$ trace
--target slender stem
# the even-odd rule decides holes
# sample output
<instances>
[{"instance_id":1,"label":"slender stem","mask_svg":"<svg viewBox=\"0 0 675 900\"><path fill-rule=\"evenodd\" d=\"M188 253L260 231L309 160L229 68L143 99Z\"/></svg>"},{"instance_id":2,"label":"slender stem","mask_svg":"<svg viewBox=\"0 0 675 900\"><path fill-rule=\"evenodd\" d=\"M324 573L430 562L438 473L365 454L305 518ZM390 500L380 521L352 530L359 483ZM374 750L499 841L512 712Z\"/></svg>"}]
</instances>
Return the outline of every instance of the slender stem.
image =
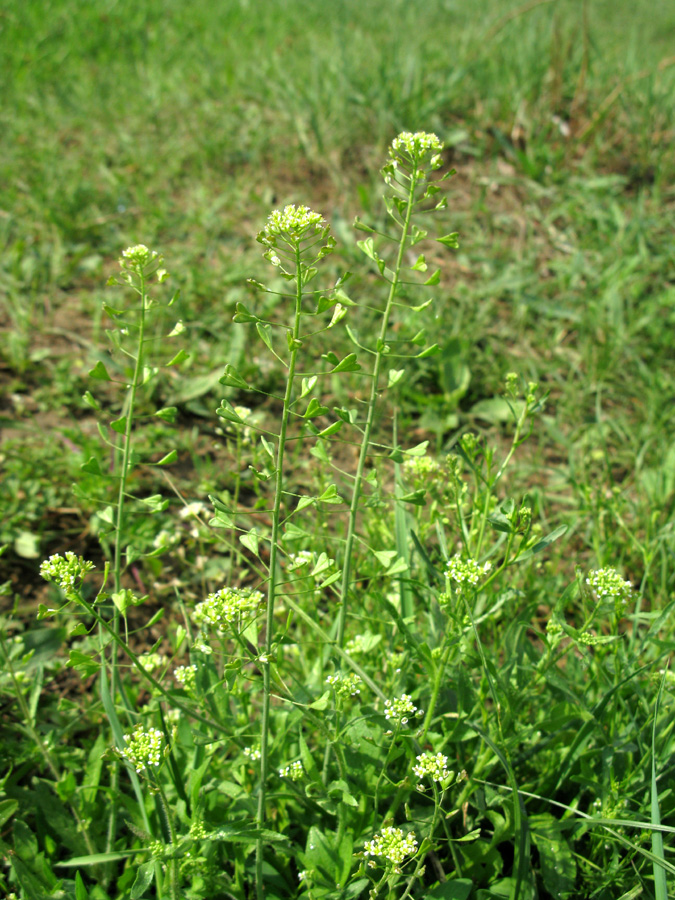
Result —
<instances>
[{"instance_id":1,"label":"slender stem","mask_svg":"<svg viewBox=\"0 0 675 900\"><path fill-rule=\"evenodd\" d=\"M417 180L417 171L416 166L411 173L405 218L402 224L402 232L388 297L383 313L379 337L376 349L367 414L353 488L344 553L344 558L340 592L340 607L338 625L337 645L343 649L352 567L352 560L356 531L356 523L364 469L369 447L374 420L382 362L385 355L384 348L391 311L398 287L405 248L414 206L414 197Z\"/></svg>"},{"instance_id":2,"label":"slender stem","mask_svg":"<svg viewBox=\"0 0 675 900\"><path fill-rule=\"evenodd\" d=\"M113 564L113 583L115 592L121 591L123 517L127 482L131 453L132 429L136 392L143 375L143 358L145 323L146 292L145 287L145 275L139 274L140 284L138 290L141 301L137 351L133 378L129 389L124 407L126 416L122 459L118 493ZM117 787L119 780L119 760L113 760L111 782L113 789L113 797L110 808L106 846L108 851L112 850L117 828L118 804L116 799L118 795ZM117 667L117 647L113 644L110 657L110 691L113 704L117 693L118 672ZM113 605L112 629L115 636L119 636L120 612L116 605Z\"/></svg>"},{"instance_id":3,"label":"slender stem","mask_svg":"<svg viewBox=\"0 0 675 900\"><path fill-rule=\"evenodd\" d=\"M270 690L271 683L270 670L274 636L274 608L276 593L276 573L278 553L278 545L281 522L280 512L283 492L283 474L284 452L292 399L294 380L298 351L302 296L302 271L300 247L297 243L295 250L296 278L296 299L290 356L283 407L276 462L274 506L272 512L272 523L266 625L265 660L261 661L263 677L262 719L261 726L261 770L256 823L258 828L264 828L266 813L266 784L269 768L268 738L269 734ZM264 900L263 862L264 840L259 837L256 844L256 890L258 900Z\"/></svg>"},{"instance_id":4,"label":"slender stem","mask_svg":"<svg viewBox=\"0 0 675 900\"><path fill-rule=\"evenodd\" d=\"M169 834L170 841L170 845L174 850L177 842L175 830L167 798L163 787L157 775L153 780L158 790L160 800L160 804ZM173 857L169 862L170 882L171 900L178 900L178 883L177 860Z\"/></svg>"},{"instance_id":5,"label":"slender stem","mask_svg":"<svg viewBox=\"0 0 675 900\"><path fill-rule=\"evenodd\" d=\"M446 633L446 644L444 652L439 664L437 665L434 677L434 681L431 698L428 706L421 736L419 739L420 746L424 746L425 740L433 719L443 677L448 660L452 644L450 636Z\"/></svg>"}]
</instances>

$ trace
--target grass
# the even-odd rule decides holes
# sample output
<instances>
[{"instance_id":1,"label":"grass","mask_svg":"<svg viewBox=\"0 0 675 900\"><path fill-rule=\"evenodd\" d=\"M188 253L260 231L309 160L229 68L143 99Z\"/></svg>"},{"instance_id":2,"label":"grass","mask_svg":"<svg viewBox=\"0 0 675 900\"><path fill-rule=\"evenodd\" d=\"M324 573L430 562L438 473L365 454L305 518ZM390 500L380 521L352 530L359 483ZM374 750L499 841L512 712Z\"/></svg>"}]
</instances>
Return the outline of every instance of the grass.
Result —
<instances>
[{"instance_id":1,"label":"grass","mask_svg":"<svg viewBox=\"0 0 675 900\"><path fill-rule=\"evenodd\" d=\"M475 900L491 897L665 897L671 884L672 678L662 672L672 648L675 459L673 455L672 278L675 12L643 2L431 2L424 4L229 2L212 11L173 3L31 2L4 10L0 143L0 426L0 519L4 728L1 808L4 892L27 898L253 897L327 897L404 896ZM344 325L371 351L387 295L352 226L354 214L380 232L390 229L379 172L393 136L405 129L436 132L444 143L443 168L458 171L442 188L449 207L421 220L430 237L402 258L409 267L421 251L440 285L403 291L388 331L390 342L425 333L406 353L438 343L438 354L382 365L395 383L379 398L362 460L359 421L370 394L371 354L355 346ZM349 269L347 318L303 343L299 376L283 403L285 371L250 323L232 321L238 302L261 322L293 326L286 304L245 284L249 277L283 289L254 240L272 208L306 202L329 220L337 248L317 265L325 293ZM152 287L161 305L147 321L151 362L164 366L182 346L191 356L138 387L129 466L100 440L99 426L124 416L125 390L88 376L99 361L120 382L134 380L105 334L122 325L100 307L133 308L130 293L103 287L123 249L140 242L163 251L172 284ZM276 602L228 638L211 634L211 656L198 651L197 603L227 586L273 593ZM64 600L38 573L42 559L72 550L98 565L57 619L35 614ZM156 774L137 773L117 755L138 723L159 730L170 752ZM322 377L313 392L330 413L302 421L292 403L307 372L327 368L327 352L356 355L364 369ZM377 855L371 870L363 847L391 826L417 839L400 876ZM633 586L635 604L624 609L601 601L584 579L605 566ZM466 595L444 573L456 551L493 566ZM452 773L418 793L412 768L421 752L441 753ZM255 430L276 443L285 408L290 431L280 475ZM422 712L407 729L383 705L406 693ZM224 400L253 410L245 424L214 414ZM523 435L503 476L497 477L524 408ZM326 440L315 435L335 419L334 407L349 421ZM311 552L311 568L288 569L288 553ZM128 469L126 512L119 514L119 466ZM194 682L172 679L175 666L199 665ZM452 251L431 238L458 231L460 248ZM270 331L276 354L287 354L283 329ZM403 453L428 440L424 464ZM364 484L348 528L356 473ZM117 585L104 579L117 545ZM293 514L298 497L324 497ZM163 340L178 319L187 331ZM149 466L174 449L175 462ZM540 384L527 407L527 382Z\"/></svg>"}]
</instances>

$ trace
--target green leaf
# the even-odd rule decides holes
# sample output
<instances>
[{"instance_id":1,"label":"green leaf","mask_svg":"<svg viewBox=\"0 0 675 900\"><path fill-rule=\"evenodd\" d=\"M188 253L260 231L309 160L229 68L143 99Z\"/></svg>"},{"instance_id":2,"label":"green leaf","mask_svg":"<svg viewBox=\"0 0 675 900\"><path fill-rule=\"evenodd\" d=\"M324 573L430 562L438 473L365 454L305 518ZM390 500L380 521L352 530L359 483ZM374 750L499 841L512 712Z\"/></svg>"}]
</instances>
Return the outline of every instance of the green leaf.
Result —
<instances>
[{"instance_id":1,"label":"green leaf","mask_svg":"<svg viewBox=\"0 0 675 900\"><path fill-rule=\"evenodd\" d=\"M440 269L437 269L427 280L422 283L426 286L435 285L440 284Z\"/></svg>"},{"instance_id":2,"label":"green leaf","mask_svg":"<svg viewBox=\"0 0 675 900\"><path fill-rule=\"evenodd\" d=\"M89 900L89 895L84 884L82 877L79 871L77 870L75 880L75 900Z\"/></svg>"},{"instance_id":3,"label":"green leaf","mask_svg":"<svg viewBox=\"0 0 675 900\"><path fill-rule=\"evenodd\" d=\"M178 365L186 360L190 358L190 354L183 349L182 349L165 365L168 367Z\"/></svg>"},{"instance_id":4,"label":"green leaf","mask_svg":"<svg viewBox=\"0 0 675 900\"><path fill-rule=\"evenodd\" d=\"M100 411L101 408L98 402L91 393L90 391L86 391L82 396L83 401L89 406L95 410Z\"/></svg>"},{"instance_id":5,"label":"green leaf","mask_svg":"<svg viewBox=\"0 0 675 900\"><path fill-rule=\"evenodd\" d=\"M316 398L312 397L309 402L306 412L304 414L304 418L309 419L324 415L328 413L329 409L321 404Z\"/></svg>"},{"instance_id":6,"label":"green leaf","mask_svg":"<svg viewBox=\"0 0 675 900\"><path fill-rule=\"evenodd\" d=\"M298 399L302 399L308 395L312 390L317 381L317 375L312 376L303 378L302 381L302 387L300 395Z\"/></svg>"},{"instance_id":7,"label":"green leaf","mask_svg":"<svg viewBox=\"0 0 675 900\"><path fill-rule=\"evenodd\" d=\"M350 882L345 891L344 895L347 900L353 900L361 896L366 887L372 883L366 878L361 878L354 882Z\"/></svg>"},{"instance_id":8,"label":"green leaf","mask_svg":"<svg viewBox=\"0 0 675 900\"><path fill-rule=\"evenodd\" d=\"M115 522L115 513L112 506L108 505L103 509L97 512L97 517L109 525L114 526Z\"/></svg>"},{"instance_id":9,"label":"green leaf","mask_svg":"<svg viewBox=\"0 0 675 900\"><path fill-rule=\"evenodd\" d=\"M148 850L141 849L131 851L100 853L76 857L65 861L56 862L54 867L74 867L98 865L104 863L119 861L141 853L146 853Z\"/></svg>"},{"instance_id":10,"label":"green leaf","mask_svg":"<svg viewBox=\"0 0 675 900\"><path fill-rule=\"evenodd\" d=\"M99 360L94 367L88 373L89 377L96 380L108 381L112 381L111 377L110 377L104 364Z\"/></svg>"},{"instance_id":11,"label":"green leaf","mask_svg":"<svg viewBox=\"0 0 675 900\"><path fill-rule=\"evenodd\" d=\"M330 575L318 585L318 588L322 589L327 587L333 584L342 578L342 574L339 570Z\"/></svg>"},{"instance_id":12,"label":"green leaf","mask_svg":"<svg viewBox=\"0 0 675 900\"><path fill-rule=\"evenodd\" d=\"M131 900L141 900L147 889L151 884L154 878L156 864L154 860L149 860L141 865L138 869L136 877L130 893Z\"/></svg>"},{"instance_id":13,"label":"green leaf","mask_svg":"<svg viewBox=\"0 0 675 900\"><path fill-rule=\"evenodd\" d=\"M233 318L233 322L242 323L259 322L258 317L250 313L245 305L237 301L235 308L235 314ZM248 281L257 287L265 290L265 286L258 282Z\"/></svg>"},{"instance_id":14,"label":"green leaf","mask_svg":"<svg viewBox=\"0 0 675 900\"><path fill-rule=\"evenodd\" d=\"M330 705L331 699L331 691L327 691L322 694L322 696L310 704L309 703L309 708L321 711L325 710Z\"/></svg>"},{"instance_id":15,"label":"green leaf","mask_svg":"<svg viewBox=\"0 0 675 900\"><path fill-rule=\"evenodd\" d=\"M343 502L341 497L338 492L335 484L330 484L318 498L319 501L327 503L339 503Z\"/></svg>"},{"instance_id":16,"label":"green leaf","mask_svg":"<svg viewBox=\"0 0 675 900\"><path fill-rule=\"evenodd\" d=\"M100 663L88 655L78 650L70 649L68 662L66 663L66 667L73 668L86 678L98 672L100 668Z\"/></svg>"},{"instance_id":17,"label":"green leaf","mask_svg":"<svg viewBox=\"0 0 675 900\"><path fill-rule=\"evenodd\" d=\"M422 359L430 357L436 355L440 352L439 344L435 343L428 347L419 353L416 358Z\"/></svg>"},{"instance_id":18,"label":"green leaf","mask_svg":"<svg viewBox=\"0 0 675 900\"><path fill-rule=\"evenodd\" d=\"M473 888L473 883L471 879L465 878L444 882L438 885L426 893L425 900L467 900L469 897Z\"/></svg>"},{"instance_id":19,"label":"green leaf","mask_svg":"<svg viewBox=\"0 0 675 900\"><path fill-rule=\"evenodd\" d=\"M222 399L220 407L216 410L216 414L220 417L238 424L242 424L243 422L242 418L237 414L232 405L227 399Z\"/></svg>"},{"instance_id":20,"label":"green leaf","mask_svg":"<svg viewBox=\"0 0 675 900\"><path fill-rule=\"evenodd\" d=\"M296 540L309 537L307 531L299 527L290 521L284 527L284 532L281 539L285 541Z\"/></svg>"},{"instance_id":21,"label":"green leaf","mask_svg":"<svg viewBox=\"0 0 675 900\"><path fill-rule=\"evenodd\" d=\"M110 422L110 426L115 432L123 435L126 433L127 423L128 416L124 416Z\"/></svg>"},{"instance_id":22,"label":"green leaf","mask_svg":"<svg viewBox=\"0 0 675 900\"><path fill-rule=\"evenodd\" d=\"M388 568L391 563L397 558L398 554L396 550L392 550L390 551L372 551L375 556L384 568Z\"/></svg>"},{"instance_id":23,"label":"green leaf","mask_svg":"<svg viewBox=\"0 0 675 900\"><path fill-rule=\"evenodd\" d=\"M103 476L103 472L97 459L92 456L87 461L80 466L81 471L91 474L99 476Z\"/></svg>"},{"instance_id":24,"label":"green leaf","mask_svg":"<svg viewBox=\"0 0 675 900\"><path fill-rule=\"evenodd\" d=\"M142 498L141 502L149 508L153 512L158 512L163 511L168 507L169 503L168 499L159 494L153 495L146 498Z\"/></svg>"},{"instance_id":25,"label":"green leaf","mask_svg":"<svg viewBox=\"0 0 675 900\"><path fill-rule=\"evenodd\" d=\"M426 491L422 489L419 489L412 492L396 497L397 501L410 503L414 505L421 506L425 505L426 499Z\"/></svg>"},{"instance_id":26,"label":"green leaf","mask_svg":"<svg viewBox=\"0 0 675 900\"><path fill-rule=\"evenodd\" d=\"M254 555L258 556L259 540L259 536L256 529L252 528L248 533L239 536L239 540L242 545L251 551Z\"/></svg>"},{"instance_id":27,"label":"green leaf","mask_svg":"<svg viewBox=\"0 0 675 900\"><path fill-rule=\"evenodd\" d=\"M256 327L257 331L261 339L267 348L274 353L271 338L269 333L271 329L270 325L265 325L259 321L256 321Z\"/></svg>"},{"instance_id":28,"label":"green leaf","mask_svg":"<svg viewBox=\"0 0 675 900\"><path fill-rule=\"evenodd\" d=\"M568 895L574 892L577 872L575 859L566 840L563 835L561 825L550 813L535 814L528 817L532 842L538 850L542 880L547 891L551 896L556 897Z\"/></svg>"},{"instance_id":29,"label":"green leaf","mask_svg":"<svg viewBox=\"0 0 675 900\"><path fill-rule=\"evenodd\" d=\"M565 524L560 526L543 538L538 541L530 548L516 558L515 562L521 562L528 559L535 554L546 548L566 533L569 527Z\"/></svg>"},{"instance_id":30,"label":"green leaf","mask_svg":"<svg viewBox=\"0 0 675 900\"><path fill-rule=\"evenodd\" d=\"M214 517L209 520L208 526L218 528L235 528L235 521L231 516L221 510L217 509L214 514Z\"/></svg>"},{"instance_id":31,"label":"green leaf","mask_svg":"<svg viewBox=\"0 0 675 900\"><path fill-rule=\"evenodd\" d=\"M116 607L123 616L129 606L138 606L142 604L147 597L140 597L129 589L124 588L119 591L111 594L111 598Z\"/></svg>"},{"instance_id":32,"label":"green leaf","mask_svg":"<svg viewBox=\"0 0 675 900\"><path fill-rule=\"evenodd\" d=\"M177 461L178 456L176 448L172 450L153 465L161 466L171 464Z\"/></svg>"},{"instance_id":33,"label":"green leaf","mask_svg":"<svg viewBox=\"0 0 675 900\"><path fill-rule=\"evenodd\" d=\"M310 576L315 577L329 569L334 565L334 560L328 557L325 552L321 552L313 568L310 573Z\"/></svg>"},{"instance_id":34,"label":"green leaf","mask_svg":"<svg viewBox=\"0 0 675 900\"><path fill-rule=\"evenodd\" d=\"M460 233L455 232L436 239L440 243L447 247L455 249L459 247L458 238Z\"/></svg>"},{"instance_id":35,"label":"green leaf","mask_svg":"<svg viewBox=\"0 0 675 900\"><path fill-rule=\"evenodd\" d=\"M350 372L359 371L361 367L357 360L356 354L350 353L339 362L335 366L332 370L332 373L345 372Z\"/></svg>"},{"instance_id":36,"label":"green leaf","mask_svg":"<svg viewBox=\"0 0 675 900\"><path fill-rule=\"evenodd\" d=\"M0 800L0 826L3 826L14 814L18 808L19 805L17 800L11 799Z\"/></svg>"},{"instance_id":37,"label":"green leaf","mask_svg":"<svg viewBox=\"0 0 675 900\"><path fill-rule=\"evenodd\" d=\"M356 216L354 220L353 225L354 229L368 233L376 233L374 229L366 224L361 220L359 216Z\"/></svg>"},{"instance_id":38,"label":"green leaf","mask_svg":"<svg viewBox=\"0 0 675 900\"><path fill-rule=\"evenodd\" d=\"M317 434L317 437L327 437L336 433L342 428L343 422L341 421L337 421L328 426Z\"/></svg>"},{"instance_id":39,"label":"green leaf","mask_svg":"<svg viewBox=\"0 0 675 900\"><path fill-rule=\"evenodd\" d=\"M122 315L125 311L111 307L108 303L103 303L102 306L103 309L110 318L114 319L118 316Z\"/></svg>"},{"instance_id":40,"label":"green leaf","mask_svg":"<svg viewBox=\"0 0 675 900\"><path fill-rule=\"evenodd\" d=\"M299 738L300 754L304 769L311 781L321 785L321 777L318 769L316 765L303 735L299 733ZM331 696L331 692L327 691L314 703L321 703L325 697L328 702Z\"/></svg>"},{"instance_id":41,"label":"green leaf","mask_svg":"<svg viewBox=\"0 0 675 900\"><path fill-rule=\"evenodd\" d=\"M163 408L156 411L154 415L162 420L174 424L178 411L176 406L172 406Z\"/></svg>"}]
</instances>

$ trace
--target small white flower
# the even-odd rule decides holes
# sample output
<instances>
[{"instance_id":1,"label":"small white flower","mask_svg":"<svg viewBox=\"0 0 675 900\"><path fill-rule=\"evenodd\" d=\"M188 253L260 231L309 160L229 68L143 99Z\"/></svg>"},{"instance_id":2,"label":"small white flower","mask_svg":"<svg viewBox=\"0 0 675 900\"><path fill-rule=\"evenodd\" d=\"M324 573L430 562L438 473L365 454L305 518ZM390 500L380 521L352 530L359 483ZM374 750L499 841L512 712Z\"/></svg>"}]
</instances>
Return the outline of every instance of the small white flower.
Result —
<instances>
[{"instance_id":1,"label":"small white flower","mask_svg":"<svg viewBox=\"0 0 675 900\"><path fill-rule=\"evenodd\" d=\"M417 764L413 767L413 771L417 778L430 777L432 781L441 782L450 775L447 767L448 757L440 753L434 754L425 752L417 756ZM418 789L424 790L424 785L418 785Z\"/></svg>"},{"instance_id":2,"label":"small white flower","mask_svg":"<svg viewBox=\"0 0 675 900\"><path fill-rule=\"evenodd\" d=\"M400 698L385 701L385 716L387 720L396 720L402 725L406 725L409 721L408 716L418 714L419 712L412 702L412 697L404 693Z\"/></svg>"},{"instance_id":3,"label":"small white flower","mask_svg":"<svg viewBox=\"0 0 675 900\"><path fill-rule=\"evenodd\" d=\"M302 762L298 760L291 763L291 764L279 769L279 778L289 777L294 782L302 778L304 771Z\"/></svg>"}]
</instances>

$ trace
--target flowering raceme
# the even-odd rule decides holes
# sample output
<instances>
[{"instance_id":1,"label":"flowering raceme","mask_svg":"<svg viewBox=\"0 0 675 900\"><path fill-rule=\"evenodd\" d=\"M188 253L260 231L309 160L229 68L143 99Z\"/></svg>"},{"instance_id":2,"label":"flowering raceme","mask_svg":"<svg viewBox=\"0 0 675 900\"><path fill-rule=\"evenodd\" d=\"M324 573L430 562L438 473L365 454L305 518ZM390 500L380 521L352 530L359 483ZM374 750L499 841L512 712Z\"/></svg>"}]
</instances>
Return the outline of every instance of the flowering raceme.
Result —
<instances>
[{"instance_id":1,"label":"flowering raceme","mask_svg":"<svg viewBox=\"0 0 675 900\"><path fill-rule=\"evenodd\" d=\"M400 865L406 857L415 853L418 845L416 838L412 832L405 835L400 828L390 826L383 829L380 834L376 834L373 839L364 844L364 856L383 857L396 866ZM371 860L370 865L376 865Z\"/></svg>"},{"instance_id":2,"label":"flowering raceme","mask_svg":"<svg viewBox=\"0 0 675 900\"><path fill-rule=\"evenodd\" d=\"M71 551L66 551L65 557L57 554L50 556L48 560L43 561L40 566L40 574L43 579L57 584L66 593L75 590L78 582L82 580L86 574L96 568L93 563L77 556Z\"/></svg>"},{"instance_id":3,"label":"flowering raceme","mask_svg":"<svg viewBox=\"0 0 675 900\"><path fill-rule=\"evenodd\" d=\"M417 764L413 767L413 771L417 778L430 777L432 781L441 782L447 778L450 774L447 768L448 757L440 753L434 754L425 752L417 756ZM424 790L423 785L418 784L419 790Z\"/></svg>"},{"instance_id":4,"label":"flowering raceme","mask_svg":"<svg viewBox=\"0 0 675 900\"><path fill-rule=\"evenodd\" d=\"M159 766L164 748L163 732L153 727L144 732L142 725L138 725L133 732L124 736L125 746L121 755L130 762L136 769L138 774L146 769Z\"/></svg>"},{"instance_id":5,"label":"flowering raceme","mask_svg":"<svg viewBox=\"0 0 675 900\"><path fill-rule=\"evenodd\" d=\"M227 625L231 624L246 616L253 614L264 601L264 597L261 592L248 588L232 588L228 587L208 595L207 599L196 605L193 616L198 625L209 625L216 628L221 632L226 630Z\"/></svg>"}]
</instances>

